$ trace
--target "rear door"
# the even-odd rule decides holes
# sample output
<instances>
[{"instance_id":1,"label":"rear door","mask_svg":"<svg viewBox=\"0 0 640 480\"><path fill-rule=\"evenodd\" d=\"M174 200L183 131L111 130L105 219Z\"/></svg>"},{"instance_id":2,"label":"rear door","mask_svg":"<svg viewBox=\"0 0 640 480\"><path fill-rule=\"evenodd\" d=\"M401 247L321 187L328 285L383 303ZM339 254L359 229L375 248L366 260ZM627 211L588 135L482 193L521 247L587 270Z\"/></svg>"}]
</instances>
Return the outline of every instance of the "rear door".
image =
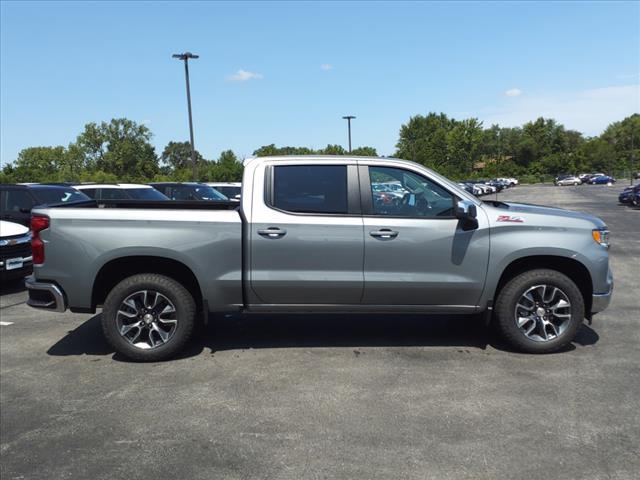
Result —
<instances>
[{"instance_id":1,"label":"rear door","mask_svg":"<svg viewBox=\"0 0 640 480\"><path fill-rule=\"evenodd\" d=\"M333 305L360 304L363 288L363 225L360 209L357 168L355 163L324 160L316 164L284 162L263 165L254 186L251 220L249 224L251 289L257 298L256 303L275 305Z\"/></svg>"},{"instance_id":2,"label":"rear door","mask_svg":"<svg viewBox=\"0 0 640 480\"><path fill-rule=\"evenodd\" d=\"M364 265L365 287L362 303L372 305L425 305L469 308L476 305L483 290L489 255L489 233L486 219L478 218L480 225L479 229L465 231L453 215L454 193L417 170L392 164L388 166L374 165L360 167L360 179L363 191L364 234L365 252Z\"/></svg>"}]
</instances>

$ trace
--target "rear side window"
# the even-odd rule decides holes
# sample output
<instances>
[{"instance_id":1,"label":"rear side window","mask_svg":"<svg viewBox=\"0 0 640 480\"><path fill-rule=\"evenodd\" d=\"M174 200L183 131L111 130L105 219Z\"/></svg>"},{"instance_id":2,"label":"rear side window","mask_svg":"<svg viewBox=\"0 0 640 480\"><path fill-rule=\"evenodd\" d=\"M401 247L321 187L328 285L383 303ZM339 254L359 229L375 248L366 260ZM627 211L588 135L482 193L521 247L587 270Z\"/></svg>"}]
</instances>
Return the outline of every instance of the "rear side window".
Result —
<instances>
[{"instance_id":1,"label":"rear side window","mask_svg":"<svg viewBox=\"0 0 640 480\"><path fill-rule=\"evenodd\" d=\"M28 210L32 208L33 204L32 198L25 189L8 189L2 193L2 205L1 207L2 211L20 212L21 209Z\"/></svg>"},{"instance_id":2,"label":"rear side window","mask_svg":"<svg viewBox=\"0 0 640 480\"><path fill-rule=\"evenodd\" d=\"M42 204L70 203L74 202L90 200L88 196L81 192L71 188L59 187L61 188L53 187L46 187L44 188L34 188L33 193Z\"/></svg>"},{"instance_id":3,"label":"rear side window","mask_svg":"<svg viewBox=\"0 0 640 480\"><path fill-rule=\"evenodd\" d=\"M275 166L273 173L274 177L273 184L272 206L283 210L300 213L313 213L344 214L348 213L347 190L347 167L340 165L310 165L306 166Z\"/></svg>"},{"instance_id":4,"label":"rear side window","mask_svg":"<svg viewBox=\"0 0 640 480\"><path fill-rule=\"evenodd\" d=\"M104 200L112 200L110 199L117 200L128 199L129 197L123 189L113 188L101 188L101 199Z\"/></svg>"},{"instance_id":5,"label":"rear side window","mask_svg":"<svg viewBox=\"0 0 640 480\"><path fill-rule=\"evenodd\" d=\"M160 192L152 188L137 188L133 189L127 189L127 192L131 198L135 199L146 200L167 200L168 198Z\"/></svg>"},{"instance_id":6,"label":"rear side window","mask_svg":"<svg viewBox=\"0 0 640 480\"><path fill-rule=\"evenodd\" d=\"M90 188L92 189L81 189L81 192L93 199L96 199L96 189L94 188Z\"/></svg>"}]
</instances>

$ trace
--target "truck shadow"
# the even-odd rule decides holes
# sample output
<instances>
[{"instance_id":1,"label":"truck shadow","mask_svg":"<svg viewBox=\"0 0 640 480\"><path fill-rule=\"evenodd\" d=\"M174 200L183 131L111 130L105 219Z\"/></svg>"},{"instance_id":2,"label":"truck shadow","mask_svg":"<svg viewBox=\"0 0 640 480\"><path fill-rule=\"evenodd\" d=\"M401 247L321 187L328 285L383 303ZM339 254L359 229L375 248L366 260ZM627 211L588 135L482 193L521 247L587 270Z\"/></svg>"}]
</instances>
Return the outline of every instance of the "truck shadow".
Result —
<instances>
[{"instance_id":1,"label":"truck shadow","mask_svg":"<svg viewBox=\"0 0 640 480\"><path fill-rule=\"evenodd\" d=\"M324 314L290 315L255 315L229 315L222 318L211 319L208 325L199 328L189 346L176 358L187 358L199 355L204 351L212 353L220 351L269 348L301 348L334 347L338 348L415 346L471 348L485 350L488 345L501 351L511 351L498 340L490 328L485 327L477 316L373 315L328 315ZM98 314L74 329L48 349L47 354L55 356L82 355L104 356L113 354L113 360L128 361L109 346L103 336L100 323L101 315ZM583 346L595 344L599 339L598 333L584 323L573 342L565 351L575 350L575 344Z\"/></svg>"}]
</instances>

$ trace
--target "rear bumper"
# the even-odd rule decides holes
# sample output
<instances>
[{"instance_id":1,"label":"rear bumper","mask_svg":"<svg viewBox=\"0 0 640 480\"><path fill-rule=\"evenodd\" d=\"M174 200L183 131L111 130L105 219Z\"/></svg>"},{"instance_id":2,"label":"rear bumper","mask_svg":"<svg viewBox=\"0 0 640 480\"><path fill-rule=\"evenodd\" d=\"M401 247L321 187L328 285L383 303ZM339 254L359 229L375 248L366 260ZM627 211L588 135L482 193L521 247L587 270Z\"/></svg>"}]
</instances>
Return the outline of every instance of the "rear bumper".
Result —
<instances>
[{"instance_id":1,"label":"rear bumper","mask_svg":"<svg viewBox=\"0 0 640 480\"><path fill-rule=\"evenodd\" d=\"M32 272L32 255L27 256L14 258L10 260L19 260L23 263L19 268L15 268L7 269L9 263L7 258L0 258L0 277L4 279L11 279L24 277Z\"/></svg>"},{"instance_id":2,"label":"rear bumper","mask_svg":"<svg viewBox=\"0 0 640 480\"><path fill-rule=\"evenodd\" d=\"M25 281L25 285L28 290L29 296L27 304L34 308L58 312L62 312L66 311L67 307L65 296L61 288L55 284L50 282L37 282L34 276L29 276Z\"/></svg>"}]
</instances>

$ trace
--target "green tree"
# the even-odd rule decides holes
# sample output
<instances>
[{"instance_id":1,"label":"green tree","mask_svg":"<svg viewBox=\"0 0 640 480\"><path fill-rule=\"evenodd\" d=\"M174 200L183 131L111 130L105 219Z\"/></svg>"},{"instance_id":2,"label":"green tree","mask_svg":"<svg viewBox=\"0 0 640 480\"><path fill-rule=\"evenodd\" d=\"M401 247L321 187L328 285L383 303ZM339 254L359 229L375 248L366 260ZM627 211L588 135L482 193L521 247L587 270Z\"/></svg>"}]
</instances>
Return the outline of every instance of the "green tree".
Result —
<instances>
[{"instance_id":1,"label":"green tree","mask_svg":"<svg viewBox=\"0 0 640 480\"><path fill-rule=\"evenodd\" d=\"M236 182L241 181L244 168L242 163L230 149L222 152L217 161L209 166L208 176L210 181Z\"/></svg>"},{"instance_id":2,"label":"green tree","mask_svg":"<svg viewBox=\"0 0 640 480\"><path fill-rule=\"evenodd\" d=\"M362 146L354 149L352 149L351 155L357 156L361 156L378 157L377 152L375 148L366 146Z\"/></svg>"},{"instance_id":3,"label":"green tree","mask_svg":"<svg viewBox=\"0 0 640 480\"><path fill-rule=\"evenodd\" d=\"M77 148L85 164L90 171L98 170L113 175L121 181L146 181L152 179L159 171L158 159L154 147L149 143L152 135L149 129L145 126L124 118L112 119L109 123L103 122L99 125L92 123L87 124L84 130L78 137L72 148Z\"/></svg>"},{"instance_id":4,"label":"green tree","mask_svg":"<svg viewBox=\"0 0 640 480\"><path fill-rule=\"evenodd\" d=\"M439 170L446 166L448 158L447 153L447 135L454 123L444 113L438 114L431 112L426 116L418 115L410 118L408 123L400 127L400 137L396 145L397 149L395 156L415 161L429 167Z\"/></svg>"},{"instance_id":5,"label":"green tree","mask_svg":"<svg viewBox=\"0 0 640 480\"><path fill-rule=\"evenodd\" d=\"M166 165L170 167L170 171L172 171L184 168L192 167L191 152L190 142L186 141L182 142L176 142L170 141L165 147L159 159ZM205 160L200 153L196 150L195 152L196 164L199 164Z\"/></svg>"},{"instance_id":6,"label":"green tree","mask_svg":"<svg viewBox=\"0 0 640 480\"><path fill-rule=\"evenodd\" d=\"M345 155L348 153L347 152L342 146L338 145L334 145L328 144L325 148L318 151L317 153L323 155Z\"/></svg>"},{"instance_id":7,"label":"green tree","mask_svg":"<svg viewBox=\"0 0 640 480\"><path fill-rule=\"evenodd\" d=\"M41 182L54 181L58 180L58 175L60 167L64 164L66 153L65 147L60 146L55 147L34 147L26 148L20 151L12 169L15 181L22 182Z\"/></svg>"},{"instance_id":8,"label":"green tree","mask_svg":"<svg viewBox=\"0 0 640 480\"><path fill-rule=\"evenodd\" d=\"M316 153L315 151L309 148L305 147L294 147L288 146L282 147L278 147L274 144L269 144L271 145L266 145L259 148L253 152L253 155L258 157L271 156L296 155L308 155Z\"/></svg>"}]
</instances>

